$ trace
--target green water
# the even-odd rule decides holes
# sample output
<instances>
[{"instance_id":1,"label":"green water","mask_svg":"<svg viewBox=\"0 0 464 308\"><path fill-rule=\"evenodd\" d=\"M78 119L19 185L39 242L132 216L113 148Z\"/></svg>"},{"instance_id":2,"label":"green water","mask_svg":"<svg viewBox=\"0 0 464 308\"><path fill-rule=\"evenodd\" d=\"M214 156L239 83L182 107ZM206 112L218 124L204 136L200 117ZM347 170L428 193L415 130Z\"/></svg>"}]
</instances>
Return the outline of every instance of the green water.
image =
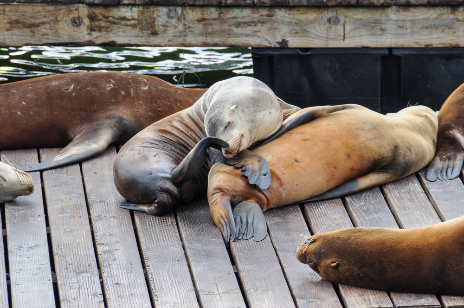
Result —
<instances>
[{"instance_id":1,"label":"green water","mask_svg":"<svg viewBox=\"0 0 464 308\"><path fill-rule=\"evenodd\" d=\"M251 49L247 48L176 48L154 47L57 47L50 46L26 46L16 47L0 48L0 83L12 82L47 75L78 72L105 71L116 71L137 73L155 76L174 84L182 85L186 87L208 87L218 81L228 78L242 75L253 76Z\"/></svg>"}]
</instances>

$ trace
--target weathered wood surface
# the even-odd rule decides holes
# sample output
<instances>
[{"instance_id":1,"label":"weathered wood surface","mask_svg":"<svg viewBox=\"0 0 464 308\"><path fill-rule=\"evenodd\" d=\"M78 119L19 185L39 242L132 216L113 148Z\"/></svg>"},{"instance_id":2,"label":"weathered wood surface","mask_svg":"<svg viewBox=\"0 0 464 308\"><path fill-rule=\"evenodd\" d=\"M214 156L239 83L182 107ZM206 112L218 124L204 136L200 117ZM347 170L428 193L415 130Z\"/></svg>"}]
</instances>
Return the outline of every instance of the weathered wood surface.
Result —
<instances>
[{"instance_id":1,"label":"weathered wood surface","mask_svg":"<svg viewBox=\"0 0 464 308\"><path fill-rule=\"evenodd\" d=\"M116 156L116 151L114 147L109 147L104 153L95 158L82 163L82 170L93 229L98 259L102 275L103 284L107 307L152 307L138 249L130 212L119 207L120 203L124 200L115 188L113 177L113 163Z\"/></svg>"},{"instance_id":2,"label":"weathered wood surface","mask_svg":"<svg viewBox=\"0 0 464 308\"><path fill-rule=\"evenodd\" d=\"M267 235L264 240L257 242L253 240L243 240L235 241L230 243L231 250L246 297L250 306L259 308L286 307L290 308L295 306L284 276L270 239Z\"/></svg>"},{"instance_id":3,"label":"weathered wood surface","mask_svg":"<svg viewBox=\"0 0 464 308\"><path fill-rule=\"evenodd\" d=\"M180 237L175 218L173 214L166 215L161 217L156 217L142 213L136 212L134 216L135 223L146 270L152 298L154 303L157 308L168 308L172 307L183 308L192 308L199 307Z\"/></svg>"},{"instance_id":4,"label":"weathered wood surface","mask_svg":"<svg viewBox=\"0 0 464 308\"><path fill-rule=\"evenodd\" d=\"M300 6L377 6L388 6L395 5L406 6L429 5L440 5L444 6L455 5L460 5L464 4L464 0L16 0L17 3L66 3L68 4L83 3L90 5L148 5L171 6L229 6L238 7L243 6L270 7L281 6L285 7ZM15 0L0 0L0 3L8 3L15 2Z\"/></svg>"},{"instance_id":5,"label":"weathered wood surface","mask_svg":"<svg viewBox=\"0 0 464 308\"><path fill-rule=\"evenodd\" d=\"M353 226L343 204L340 199L333 199L331 200L306 203L304 206L304 213L309 222L311 229L315 234L353 227ZM393 307L391 300L386 292L363 289L345 285L339 285L340 293L345 306L349 308L352 307Z\"/></svg>"},{"instance_id":6,"label":"weathered wood surface","mask_svg":"<svg viewBox=\"0 0 464 308\"><path fill-rule=\"evenodd\" d=\"M227 251L221 233L214 224L211 217L208 202L204 199L199 199L188 204L182 205L177 208L177 217L182 239L184 243L186 254L188 259L199 298L202 307L207 308L246 307L245 303Z\"/></svg>"},{"instance_id":7,"label":"weathered wood surface","mask_svg":"<svg viewBox=\"0 0 464 308\"><path fill-rule=\"evenodd\" d=\"M5 215L7 238L9 271L10 277L11 301L12 307L31 307L32 302L35 307L55 307L55 297L53 287L52 274L46 228L46 222L40 176L39 172L30 173L33 179L35 188L34 194L18 197L12 202L5 202ZM30 150L8 151L1 151L3 161L3 155L20 169L24 170L38 163L38 154L36 149Z\"/></svg>"},{"instance_id":8,"label":"weathered wood surface","mask_svg":"<svg viewBox=\"0 0 464 308\"><path fill-rule=\"evenodd\" d=\"M103 294L100 282L98 269L88 216L80 168L78 164L43 172L44 190L53 251L53 256L58 286L61 307L104 307ZM58 154L61 149L40 149L40 156L41 161Z\"/></svg>"},{"instance_id":9,"label":"weathered wood surface","mask_svg":"<svg viewBox=\"0 0 464 308\"><path fill-rule=\"evenodd\" d=\"M349 196L345 197L347 211L349 213L354 225L358 227L373 227L394 228L398 228L398 225L378 186ZM436 307L438 302L434 295L429 295L391 292L390 297L396 308L397 307Z\"/></svg>"},{"instance_id":10,"label":"weathered wood surface","mask_svg":"<svg viewBox=\"0 0 464 308\"><path fill-rule=\"evenodd\" d=\"M90 6L81 4L63 5L34 4L33 10L27 5L2 4L0 12L0 46L41 45L45 44L56 45L102 45L185 46L289 47L318 48L386 47L464 47L464 6L453 7L429 6L405 7L401 6L381 7L231 7L191 6ZM110 0L91 0L101 2ZM126 0L139 2L144 0Z\"/></svg>"},{"instance_id":11,"label":"weathered wood surface","mask_svg":"<svg viewBox=\"0 0 464 308\"><path fill-rule=\"evenodd\" d=\"M308 228L298 205L293 205L265 211L265 215L269 230L269 235L281 264L294 299L298 307L310 307L314 308L327 307L341 308L342 306L334 288L330 282L324 280L307 265L300 262L295 258L295 248L302 244L310 235Z\"/></svg>"}]
</instances>

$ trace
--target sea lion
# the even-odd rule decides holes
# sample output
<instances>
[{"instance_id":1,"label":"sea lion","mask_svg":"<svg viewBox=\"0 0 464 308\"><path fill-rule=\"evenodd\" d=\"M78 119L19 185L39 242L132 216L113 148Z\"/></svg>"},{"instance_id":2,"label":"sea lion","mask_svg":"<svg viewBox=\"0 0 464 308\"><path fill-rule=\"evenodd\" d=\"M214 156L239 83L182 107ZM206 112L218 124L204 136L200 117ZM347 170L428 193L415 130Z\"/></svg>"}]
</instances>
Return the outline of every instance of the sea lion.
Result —
<instances>
[{"instance_id":1,"label":"sea lion","mask_svg":"<svg viewBox=\"0 0 464 308\"><path fill-rule=\"evenodd\" d=\"M437 150L434 158L428 167L425 175L427 180L434 182L437 178L441 180L448 180L456 178L461 171L463 165L464 157L463 148L464 150L464 84L456 89L445 101L440 110L438 116L439 124L437 142Z\"/></svg>"},{"instance_id":2,"label":"sea lion","mask_svg":"<svg viewBox=\"0 0 464 308\"><path fill-rule=\"evenodd\" d=\"M266 235L266 223L262 212L269 209L297 202L312 201L333 198L356 192L363 189L382 184L404 177L426 166L434 156L438 122L435 113L429 108L421 106L410 107L402 110L392 117L385 116L358 105L344 105L340 110L321 116L306 124L297 127L275 139L253 150L254 154L261 156L267 161L272 177L272 182L269 188L265 190L251 184L234 168L221 163L215 164L211 169L208 180L208 199L213 220L222 232L225 239L229 240L254 237L256 241L264 239ZM300 115L311 111L322 107L312 107L299 111Z\"/></svg>"},{"instance_id":3,"label":"sea lion","mask_svg":"<svg viewBox=\"0 0 464 308\"><path fill-rule=\"evenodd\" d=\"M464 252L464 216L441 223L414 229L353 228L318 234L311 237L297 249L296 256L302 262L307 264L323 278L330 281L364 288L395 292L401 292L458 295L464 295L464 263L462 259Z\"/></svg>"},{"instance_id":4,"label":"sea lion","mask_svg":"<svg viewBox=\"0 0 464 308\"><path fill-rule=\"evenodd\" d=\"M32 171L44 170L85 160L102 152L112 143L122 144L141 130L156 121L191 106L207 89L189 89L177 87L155 77L136 74L115 72L96 72L94 73L78 73L49 76L0 85L0 124L3 128L0 137L0 150L46 147L66 147L57 155L27 170Z\"/></svg>"},{"instance_id":5,"label":"sea lion","mask_svg":"<svg viewBox=\"0 0 464 308\"><path fill-rule=\"evenodd\" d=\"M12 165L10 165L0 162L0 203L14 200L16 197L33 193L34 189L34 185L32 177L26 173L18 169Z\"/></svg>"},{"instance_id":6,"label":"sea lion","mask_svg":"<svg viewBox=\"0 0 464 308\"><path fill-rule=\"evenodd\" d=\"M146 212L156 216L167 213L175 203L189 201L196 197L206 194L207 175L210 167L215 163L226 159L219 150L226 156L235 156L257 141L270 136L275 132L290 127L287 125L282 127L283 120L301 108L284 103L263 82L250 77L235 77L214 84L193 106L157 122L140 132L124 145L118 153L114 166L114 178L117 189L130 203L121 204L124 208ZM265 188L270 185L270 173L262 170L268 170L266 162L253 154L247 154L234 159L231 163L243 169L253 183Z\"/></svg>"}]
</instances>

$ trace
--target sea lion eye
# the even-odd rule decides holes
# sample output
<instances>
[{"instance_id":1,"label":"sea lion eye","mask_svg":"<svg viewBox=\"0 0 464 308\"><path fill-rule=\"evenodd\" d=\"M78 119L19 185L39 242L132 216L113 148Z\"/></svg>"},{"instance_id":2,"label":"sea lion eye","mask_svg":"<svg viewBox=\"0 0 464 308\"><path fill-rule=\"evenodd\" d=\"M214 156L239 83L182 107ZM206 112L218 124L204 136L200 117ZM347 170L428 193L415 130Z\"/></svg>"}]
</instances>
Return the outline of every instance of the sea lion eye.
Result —
<instances>
[{"instance_id":1,"label":"sea lion eye","mask_svg":"<svg viewBox=\"0 0 464 308\"><path fill-rule=\"evenodd\" d=\"M231 123L232 122L228 121L224 129L227 129Z\"/></svg>"},{"instance_id":2,"label":"sea lion eye","mask_svg":"<svg viewBox=\"0 0 464 308\"><path fill-rule=\"evenodd\" d=\"M6 179L1 175L0 174L0 179L1 179L6 182Z\"/></svg>"}]
</instances>

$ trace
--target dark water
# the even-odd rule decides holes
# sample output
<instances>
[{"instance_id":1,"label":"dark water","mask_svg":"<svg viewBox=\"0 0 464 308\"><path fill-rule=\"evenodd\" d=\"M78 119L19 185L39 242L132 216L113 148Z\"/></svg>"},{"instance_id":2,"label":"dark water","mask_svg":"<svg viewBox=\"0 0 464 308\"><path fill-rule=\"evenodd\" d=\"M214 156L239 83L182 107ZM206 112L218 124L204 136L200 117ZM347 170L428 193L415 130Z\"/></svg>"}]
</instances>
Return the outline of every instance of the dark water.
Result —
<instances>
[{"instance_id":1,"label":"dark water","mask_svg":"<svg viewBox=\"0 0 464 308\"><path fill-rule=\"evenodd\" d=\"M174 84L183 85L187 87L209 87L215 82L228 78L241 75L253 76L251 49L247 48L177 48L155 47L75 47L25 46L19 47L0 48L0 84L22 80L29 78L57 74L77 72L106 71L116 71L137 73L155 76Z\"/></svg>"}]
</instances>

